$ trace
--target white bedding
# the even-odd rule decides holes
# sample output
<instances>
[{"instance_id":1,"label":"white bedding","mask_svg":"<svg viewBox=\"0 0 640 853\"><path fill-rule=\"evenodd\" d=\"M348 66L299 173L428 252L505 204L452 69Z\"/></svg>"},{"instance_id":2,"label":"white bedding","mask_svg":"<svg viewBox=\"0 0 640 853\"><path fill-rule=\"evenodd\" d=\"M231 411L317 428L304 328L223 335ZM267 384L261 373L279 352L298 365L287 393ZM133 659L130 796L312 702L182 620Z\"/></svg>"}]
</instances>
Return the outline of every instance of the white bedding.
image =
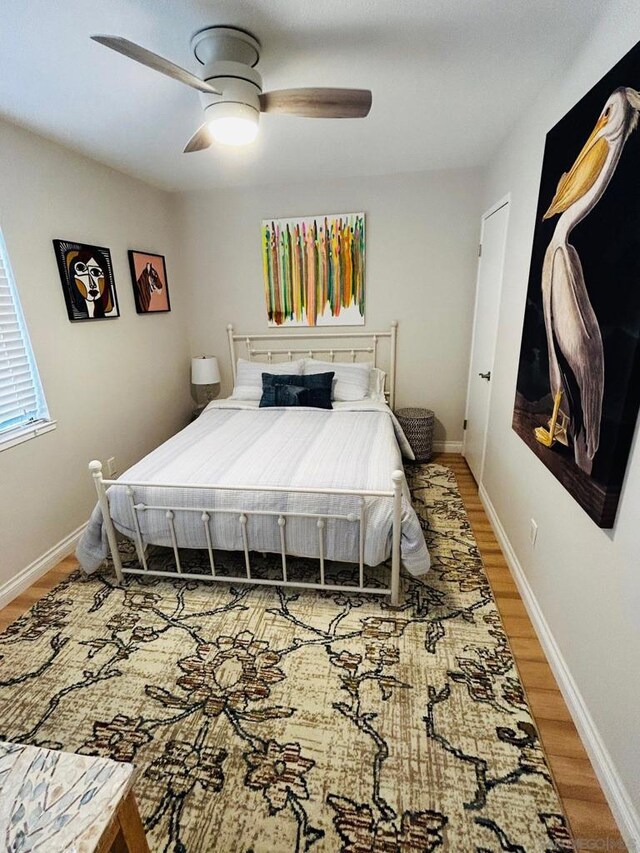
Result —
<instances>
[{"instance_id":1,"label":"white bedding","mask_svg":"<svg viewBox=\"0 0 640 853\"><path fill-rule=\"evenodd\" d=\"M198 419L126 471L120 479L129 482L248 486L270 486L392 490L391 472L402 467L400 447L407 457L414 458L402 431L387 404L367 400L351 403L335 403L333 411L302 407L259 409L257 402L230 400L213 401ZM139 487L135 489L135 502L173 506L238 509L237 515L212 513L210 523L214 548L239 551L243 548L239 515L241 510L260 509L264 510L346 514L359 512L359 499L353 496L254 492L241 492ZM366 498L365 564L375 566L390 556L392 521L392 498ZM429 567L429 556L420 525L406 490L403 499L401 555L404 567L414 575L424 574ZM359 523L328 519L325 531L325 557L330 560L358 562ZM75 553L86 572L96 571L108 553L100 508L96 506ZM318 557L318 537L315 519L288 519L286 526L287 553L308 557ZM249 516L247 530L250 550L272 552L280 551L279 529L273 516ZM177 512L174 520L180 547L206 548L205 529L198 512ZM139 516L144 543L172 546L164 512L147 510ZM112 517L118 530L133 539L134 533L132 514L124 488L113 486L108 491Z\"/></svg>"}]
</instances>

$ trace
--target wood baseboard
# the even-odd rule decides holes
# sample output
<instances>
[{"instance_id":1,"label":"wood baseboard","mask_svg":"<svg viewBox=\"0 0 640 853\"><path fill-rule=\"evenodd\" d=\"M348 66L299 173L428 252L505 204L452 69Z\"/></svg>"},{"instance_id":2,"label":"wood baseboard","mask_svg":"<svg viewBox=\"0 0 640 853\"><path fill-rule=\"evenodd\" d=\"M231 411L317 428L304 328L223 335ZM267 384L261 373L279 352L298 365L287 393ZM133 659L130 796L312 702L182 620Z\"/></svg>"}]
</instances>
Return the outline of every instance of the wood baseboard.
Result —
<instances>
[{"instance_id":1,"label":"wood baseboard","mask_svg":"<svg viewBox=\"0 0 640 853\"><path fill-rule=\"evenodd\" d=\"M436 441L433 444L433 453L456 453L460 454L462 450L462 441L446 441L442 442Z\"/></svg>"},{"instance_id":2,"label":"wood baseboard","mask_svg":"<svg viewBox=\"0 0 640 853\"><path fill-rule=\"evenodd\" d=\"M503 526L484 486L480 485L479 496L513 576L524 604L580 736L621 833L629 850L640 850L640 815L634 806L628 792L618 774L616 768L548 624Z\"/></svg>"},{"instance_id":3,"label":"wood baseboard","mask_svg":"<svg viewBox=\"0 0 640 853\"><path fill-rule=\"evenodd\" d=\"M80 537L86 526L86 522L72 532L34 561L19 572L12 578L0 586L0 608L4 607L67 556L73 552Z\"/></svg>"}]
</instances>

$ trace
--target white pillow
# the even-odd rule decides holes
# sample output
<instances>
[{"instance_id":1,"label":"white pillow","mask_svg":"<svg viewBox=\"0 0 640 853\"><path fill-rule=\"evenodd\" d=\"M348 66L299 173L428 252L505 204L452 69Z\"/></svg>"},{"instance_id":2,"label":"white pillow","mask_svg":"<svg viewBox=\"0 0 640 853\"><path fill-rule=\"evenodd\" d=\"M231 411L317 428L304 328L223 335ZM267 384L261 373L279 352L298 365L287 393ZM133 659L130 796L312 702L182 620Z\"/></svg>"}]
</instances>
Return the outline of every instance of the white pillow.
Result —
<instances>
[{"instance_id":1,"label":"white pillow","mask_svg":"<svg viewBox=\"0 0 640 853\"><path fill-rule=\"evenodd\" d=\"M307 375L333 371L335 374L332 391L332 399L339 402L349 402L362 400L368 397L369 391L371 368L371 363L324 362L309 358L304 360L303 373Z\"/></svg>"},{"instance_id":2,"label":"white pillow","mask_svg":"<svg viewBox=\"0 0 640 853\"><path fill-rule=\"evenodd\" d=\"M268 373L280 375L286 374L297 375L302 374L304 360L300 360L271 363L256 361L251 361L239 358L237 362L236 382L230 399L249 401L260 401L263 392L262 381L262 373Z\"/></svg>"},{"instance_id":3,"label":"white pillow","mask_svg":"<svg viewBox=\"0 0 640 853\"><path fill-rule=\"evenodd\" d=\"M370 373L370 377L368 398L375 401L384 403L386 402L385 391L385 385L386 373L382 370L378 368L372 367Z\"/></svg>"}]
</instances>

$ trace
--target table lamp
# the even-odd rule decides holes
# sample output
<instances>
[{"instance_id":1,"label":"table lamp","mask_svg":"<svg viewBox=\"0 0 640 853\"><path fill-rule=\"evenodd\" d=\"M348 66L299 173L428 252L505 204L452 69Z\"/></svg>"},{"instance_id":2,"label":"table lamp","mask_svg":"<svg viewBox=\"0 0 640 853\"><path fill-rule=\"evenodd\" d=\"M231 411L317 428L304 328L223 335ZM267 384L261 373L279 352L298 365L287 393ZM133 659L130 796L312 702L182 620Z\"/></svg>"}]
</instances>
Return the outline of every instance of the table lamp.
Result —
<instances>
[{"instance_id":1,"label":"table lamp","mask_svg":"<svg viewBox=\"0 0 640 853\"><path fill-rule=\"evenodd\" d=\"M202 409L219 394L221 380L217 357L203 356L192 358L191 363L191 382L195 392L193 395L198 409Z\"/></svg>"}]
</instances>

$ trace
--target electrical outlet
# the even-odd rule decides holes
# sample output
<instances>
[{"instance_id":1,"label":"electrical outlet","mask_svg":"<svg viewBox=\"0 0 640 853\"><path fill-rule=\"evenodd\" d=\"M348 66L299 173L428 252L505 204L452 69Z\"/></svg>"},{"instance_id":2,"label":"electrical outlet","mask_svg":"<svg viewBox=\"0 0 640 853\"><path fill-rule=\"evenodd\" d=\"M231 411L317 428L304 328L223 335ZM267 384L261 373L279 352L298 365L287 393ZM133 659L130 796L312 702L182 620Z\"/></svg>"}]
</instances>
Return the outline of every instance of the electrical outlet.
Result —
<instances>
[{"instance_id":1,"label":"electrical outlet","mask_svg":"<svg viewBox=\"0 0 640 853\"><path fill-rule=\"evenodd\" d=\"M529 537L532 548L534 548L536 543L537 536L538 530L538 526L535 520L532 518L530 521Z\"/></svg>"},{"instance_id":2,"label":"electrical outlet","mask_svg":"<svg viewBox=\"0 0 640 853\"><path fill-rule=\"evenodd\" d=\"M110 457L107 461L107 469L109 476L115 476L117 473L116 457Z\"/></svg>"}]
</instances>

